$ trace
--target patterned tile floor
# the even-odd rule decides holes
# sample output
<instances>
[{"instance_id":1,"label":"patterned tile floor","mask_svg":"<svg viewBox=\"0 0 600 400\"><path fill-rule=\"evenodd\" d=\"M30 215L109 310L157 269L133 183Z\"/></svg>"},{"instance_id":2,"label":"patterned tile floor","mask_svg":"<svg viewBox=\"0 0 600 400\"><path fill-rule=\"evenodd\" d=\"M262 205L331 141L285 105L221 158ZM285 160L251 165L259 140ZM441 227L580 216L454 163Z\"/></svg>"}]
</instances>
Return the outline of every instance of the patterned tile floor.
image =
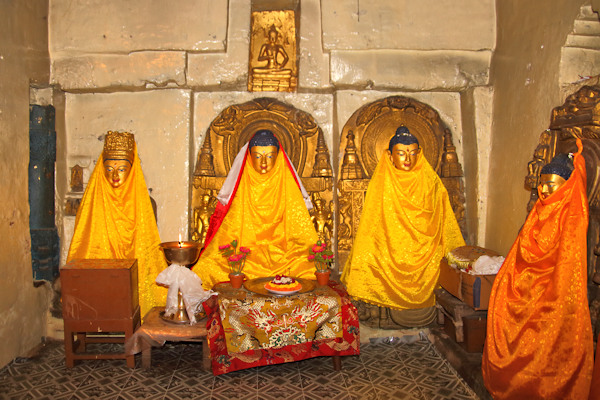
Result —
<instances>
[{"instance_id":1,"label":"patterned tile floor","mask_svg":"<svg viewBox=\"0 0 600 400\"><path fill-rule=\"evenodd\" d=\"M17 359L0 370L0 399L220 399L226 400L233 399L381 399L479 399L450 365L423 336L411 343L393 338L377 339L362 344L360 356L343 357L342 371L333 371L331 359L323 357L285 364L254 368L214 377L211 373L200 370L201 344L168 344L152 351L152 369L141 370L141 358L136 356L136 369L127 368L123 360L110 360L80 361L72 370L65 367L63 342L53 341L45 344L34 357Z\"/></svg>"}]
</instances>

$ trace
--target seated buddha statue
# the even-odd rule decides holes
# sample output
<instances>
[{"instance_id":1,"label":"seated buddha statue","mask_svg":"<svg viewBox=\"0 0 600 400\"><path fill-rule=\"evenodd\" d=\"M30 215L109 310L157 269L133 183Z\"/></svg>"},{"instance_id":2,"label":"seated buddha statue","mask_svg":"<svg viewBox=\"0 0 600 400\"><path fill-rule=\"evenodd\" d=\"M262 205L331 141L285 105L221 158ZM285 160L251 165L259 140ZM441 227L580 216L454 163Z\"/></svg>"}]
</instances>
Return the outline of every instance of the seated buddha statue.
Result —
<instances>
[{"instance_id":1,"label":"seated buddha statue","mask_svg":"<svg viewBox=\"0 0 600 400\"><path fill-rule=\"evenodd\" d=\"M352 298L377 306L387 308L394 312L396 324L407 326L422 326L432 322L435 316L435 299L433 291L438 287L439 267L442 257L455 248L465 244L449 201L448 193L438 176L422 154L417 138L405 127L400 126L390 140L388 149L382 154L368 186L358 230L341 278Z\"/></svg>"},{"instance_id":2,"label":"seated buddha statue","mask_svg":"<svg viewBox=\"0 0 600 400\"><path fill-rule=\"evenodd\" d=\"M494 281L490 295L487 319L487 332L482 361L482 370L485 386L494 399L588 399L593 373L593 337L587 293L587 231L589 210L586 192L586 170L581 141L577 139L578 151L572 160L567 154L559 154L549 163L542 168L538 189L539 197L527 218Z\"/></svg>"},{"instance_id":3,"label":"seated buddha statue","mask_svg":"<svg viewBox=\"0 0 600 400\"><path fill-rule=\"evenodd\" d=\"M229 268L227 261L219 251L219 247L236 240L239 245L249 248L251 252L246 260L243 272L248 279L284 274L304 278L314 278L314 265L307 260L308 250L318 239L308 210L312 207L310 199L287 155L272 132L268 130L258 130L249 142L241 148L217 197L218 203L210 221L204 248L198 261L193 269L201 278L205 288L209 289L216 283L228 280Z\"/></svg>"},{"instance_id":4,"label":"seated buddha statue","mask_svg":"<svg viewBox=\"0 0 600 400\"><path fill-rule=\"evenodd\" d=\"M265 67L254 68L255 72L261 71L268 72L273 72L278 70L282 70L289 60L289 57L282 45L278 44L279 33L273 24L268 31L268 41L261 46L258 57L258 61L266 61L267 63Z\"/></svg>"},{"instance_id":5,"label":"seated buddha statue","mask_svg":"<svg viewBox=\"0 0 600 400\"><path fill-rule=\"evenodd\" d=\"M138 259L138 286L140 310L142 317L153 307L165 305L167 289L159 286L155 283L156 276L168 266L159 247L160 239L151 201L142 171L133 134L109 131L105 138L104 148L91 175L77 212L73 237L70 246L67 261L78 258L89 259Z\"/></svg>"}]
</instances>

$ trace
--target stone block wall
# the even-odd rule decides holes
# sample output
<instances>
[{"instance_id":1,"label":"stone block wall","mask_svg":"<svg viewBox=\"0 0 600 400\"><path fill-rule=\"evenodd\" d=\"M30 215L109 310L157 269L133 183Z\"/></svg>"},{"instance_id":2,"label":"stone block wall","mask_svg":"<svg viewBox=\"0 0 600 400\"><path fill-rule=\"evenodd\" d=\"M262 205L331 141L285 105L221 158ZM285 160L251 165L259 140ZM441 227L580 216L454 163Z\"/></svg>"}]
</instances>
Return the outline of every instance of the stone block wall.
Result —
<instances>
[{"instance_id":1,"label":"stone block wall","mask_svg":"<svg viewBox=\"0 0 600 400\"><path fill-rule=\"evenodd\" d=\"M489 108L480 105L484 100L463 106L460 93L473 88L489 86L491 57L495 43L495 4L493 0L428 1L422 2L387 0L367 3L336 0L305 0L283 3L295 5L299 18L299 72L297 93L247 92L251 12L264 2L243 0L217 1L191 0L183 4L157 0L129 2L86 0L75 3L65 0L51 0L49 21L51 70L51 81L66 93L65 116L66 144L60 149L68 167L58 173L67 176L69 168L78 162L86 165L85 177L89 176L102 147L101 137L108 130L127 130L135 133L146 179L158 206L158 225L162 240L175 240L179 232L186 235L189 210L189 180L197 152L211 121L227 106L266 96L277 98L311 114L323 129L335 171L339 161L340 131L350 115L364 104L392 95L413 97L434 107L454 134L456 147L462 163L464 154L485 155L486 149L478 149L478 141L464 143L462 134L463 118L470 118ZM63 254L67 252L75 217L64 217ZM474 199L486 178L472 173L472 181L466 184ZM490 125L477 123L473 128L475 137L489 135ZM477 220L477 206L467 204L471 219ZM473 221L474 231L470 240L476 242L479 226Z\"/></svg>"}]
</instances>

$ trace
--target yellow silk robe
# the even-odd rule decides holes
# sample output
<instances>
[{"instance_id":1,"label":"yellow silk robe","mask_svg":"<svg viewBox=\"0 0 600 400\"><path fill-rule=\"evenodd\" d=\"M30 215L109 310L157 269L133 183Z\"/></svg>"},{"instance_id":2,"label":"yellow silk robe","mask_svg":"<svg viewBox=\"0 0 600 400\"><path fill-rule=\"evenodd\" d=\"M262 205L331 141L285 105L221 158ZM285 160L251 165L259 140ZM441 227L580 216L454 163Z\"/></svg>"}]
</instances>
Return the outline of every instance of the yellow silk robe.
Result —
<instances>
[{"instance_id":1,"label":"yellow silk robe","mask_svg":"<svg viewBox=\"0 0 600 400\"><path fill-rule=\"evenodd\" d=\"M67 262L74 258L95 259L138 259L138 285L140 309L142 317L154 306L165 306L167 289L159 286L154 282L157 276L167 265L159 245L160 239L152 206L136 149L134 161L128 177L120 187L114 189L105 177L102 154L99 158L87 186L77 213L74 232L68 255Z\"/></svg>"},{"instance_id":2,"label":"yellow silk robe","mask_svg":"<svg viewBox=\"0 0 600 400\"><path fill-rule=\"evenodd\" d=\"M229 280L229 265L217 248L234 240L238 240L238 248L242 246L250 248L251 252L247 258L243 272L248 279L284 274L303 278L314 279L315 265L307 260L309 248L317 242L318 238L299 187L285 161L283 154L279 154L272 170L265 174L260 174L252 166L247 155L237 191L231 201L231 205L220 226L205 249L193 270L199 275L206 289L210 289L216 283Z\"/></svg>"},{"instance_id":3,"label":"yellow silk robe","mask_svg":"<svg viewBox=\"0 0 600 400\"><path fill-rule=\"evenodd\" d=\"M465 244L449 201L448 194L440 179L421 154L412 171L402 171L395 168L386 152L381 157L369 184L358 229L351 252L343 271L342 280L349 294L368 303L400 310L430 307L435 305L434 290L438 285L440 259L448 252Z\"/></svg>"},{"instance_id":4,"label":"yellow silk robe","mask_svg":"<svg viewBox=\"0 0 600 400\"><path fill-rule=\"evenodd\" d=\"M555 192L545 199L540 198L535 204L499 272L492 287L487 325L487 336L483 354L482 369L485 385L495 399L588 399L593 365L593 338L587 298L587 261L586 242L588 219L585 161L579 152L574 159L575 169L569 179Z\"/></svg>"}]
</instances>

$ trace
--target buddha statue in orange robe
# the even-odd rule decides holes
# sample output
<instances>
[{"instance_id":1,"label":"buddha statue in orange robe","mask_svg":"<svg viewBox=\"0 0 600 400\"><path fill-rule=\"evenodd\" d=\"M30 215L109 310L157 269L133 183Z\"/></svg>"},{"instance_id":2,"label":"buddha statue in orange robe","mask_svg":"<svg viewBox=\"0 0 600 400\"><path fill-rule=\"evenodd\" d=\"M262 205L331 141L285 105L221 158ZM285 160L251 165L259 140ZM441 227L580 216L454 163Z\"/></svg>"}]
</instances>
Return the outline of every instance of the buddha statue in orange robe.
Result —
<instances>
[{"instance_id":1,"label":"buddha statue in orange robe","mask_svg":"<svg viewBox=\"0 0 600 400\"><path fill-rule=\"evenodd\" d=\"M421 153L417 138L409 132L408 128L401 126L390 140L388 150L382 155L369 183L358 230L341 278L351 296L364 302L398 311L397 315L405 326L421 326L430 323L435 317L435 297L433 291L438 287L439 265L442 257L455 248L465 244L449 201L449 196L440 179Z\"/></svg>"},{"instance_id":2,"label":"buddha statue in orange robe","mask_svg":"<svg viewBox=\"0 0 600 400\"><path fill-rule=\"evenodd\" d=\"M487 333L482 362L482 370L485 384L493 399L587 399L590 391L593 365L593 337L587 295L587 247L588 203L586 192L586 174L581 141L577 139L578 150L572 162L566 154L559 154L541 170L538 200L529 214L517 238L496 277L491 291L487 325Z\"/></svg>"},{"instance_id":3,"label":"buddha statue in orange robe","mask_svg":"<svg viewBox=\"0 0 600 400\"><path fill-rule=\"evenodd\" d=\"M91 175L76 216L75 228L68 255L67 261L77 258L90 259L138 259L138 286L140 310L142 317L153 307L165 305L167 289L159 286L155 282L157 275L168 266L159 247L160 239L153 209L141 167L133 134L109 131L106 136L103 150Z\"/></svg>"},{"instance_id":4,"label":"buddha statue in orange robe","mask_svg":"<svg viewBox=\"0 0 600 400\"><path fill-rule=\"evenodd\" d=\"M205 289L209 289L216 283L229 280L230 267L218 248L235 240L239 245L250 249L243 271L248 279L284 274L304 278L314 279L315 265L307 260L308 249L318 241L317 234L309 214L310 199L285 152L271 131L260 129L240 151L234 161L223 186L217 197L219 202L210 221L205 246L197 263L192 269L201 277Z\"/></svg>"}]
</instances>

